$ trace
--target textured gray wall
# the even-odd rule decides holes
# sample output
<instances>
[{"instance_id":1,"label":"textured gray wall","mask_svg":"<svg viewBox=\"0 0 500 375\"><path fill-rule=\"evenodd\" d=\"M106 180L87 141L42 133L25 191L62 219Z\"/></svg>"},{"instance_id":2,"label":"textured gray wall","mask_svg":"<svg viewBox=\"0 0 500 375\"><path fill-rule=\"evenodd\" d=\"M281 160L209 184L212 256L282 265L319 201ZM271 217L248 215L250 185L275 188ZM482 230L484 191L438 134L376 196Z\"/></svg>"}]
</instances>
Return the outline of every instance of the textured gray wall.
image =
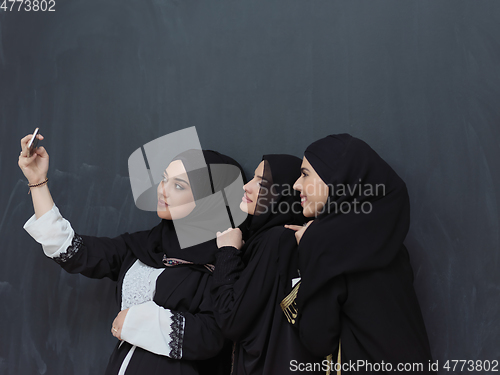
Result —
<instances>
[{"instance_id":1,"label":"textured gray wall","mask_svg":"<svg viewBox=\"0 0 500 375\"><path fill-rule=\"evenodd\" d=\"M139 212L133 203L127 172L127 157L144 143L176 130L196 125L202 146L234 156L251 174L263 153L288 153L300 156L309 143L328 134L347 132L366 141L386 159L408 184L412 206L412 223L407 242L415 272L415 285L429 334L434 358L440 360L500 360L499 200L500 169L500 1L370 0L345 1L325 0L216 0L212 1L56 0L56 12L0 12L0 374L97 374L103 372L114 342L108 330L117 312L114 284L106 280L90 280L61 271L21 227L33 211L25 180L17 165L20 138L40 126L51 158L49 182L54 199L75 230L83 234L112 236L151 227L159 221L154 213Z\"/></svg>"}]
</instances>

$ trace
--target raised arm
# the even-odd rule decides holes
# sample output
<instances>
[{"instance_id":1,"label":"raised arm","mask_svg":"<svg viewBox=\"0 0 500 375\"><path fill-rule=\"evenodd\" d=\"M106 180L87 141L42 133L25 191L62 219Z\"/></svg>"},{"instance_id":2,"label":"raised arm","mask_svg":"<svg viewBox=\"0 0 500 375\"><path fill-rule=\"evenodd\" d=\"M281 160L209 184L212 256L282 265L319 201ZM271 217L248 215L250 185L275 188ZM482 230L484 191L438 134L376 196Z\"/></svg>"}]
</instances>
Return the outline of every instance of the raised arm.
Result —
<instances>
[{"instance_id":1,"label":"raised arm","mask_svg":"<svg viewBox=\"0 0 500 375\"><path fill-rule=\"evenodd\" d=\"M33 238L41 244L46 255L54 260L70 273L80 273L88 277L97 278L109 277L115 281L118 277L119 271L127 250L125 243L121 237L114 238L82 236L76 234L68 221L62 217L51 196L47 183L42 183L46 180L49 164L49 156L44 147L37 148L33 154L28 157L28 144L33 135L28 135L21 140L21 151L18 164L27 179L29 185L43 184L39 186L30 188L35 214L26 223L24 227ZM42 140L44 136L38 135L38 139Z\"/></svg>"},{"instance_id":2,"label":"raised arm","mask_svg":"<svg viewBox=\"0 0 500 375\"><path fill-rule=\"evenodd\" d=\"M28 181L28 185L35 185L43 183L47 177L48 168L49 166L49 156L43 145L34 150L33 154L29 157L28 144L33 136L30 134L21 139L21 152L19 156L18 164ZM45 184L35 187L31 187L30 191L33 203L36 218L39 218L52 209L54 203L49 190L47 182ZM39 140L43 140L44 138L40 133L36 136Z\"/></svg>"}]
</instances>

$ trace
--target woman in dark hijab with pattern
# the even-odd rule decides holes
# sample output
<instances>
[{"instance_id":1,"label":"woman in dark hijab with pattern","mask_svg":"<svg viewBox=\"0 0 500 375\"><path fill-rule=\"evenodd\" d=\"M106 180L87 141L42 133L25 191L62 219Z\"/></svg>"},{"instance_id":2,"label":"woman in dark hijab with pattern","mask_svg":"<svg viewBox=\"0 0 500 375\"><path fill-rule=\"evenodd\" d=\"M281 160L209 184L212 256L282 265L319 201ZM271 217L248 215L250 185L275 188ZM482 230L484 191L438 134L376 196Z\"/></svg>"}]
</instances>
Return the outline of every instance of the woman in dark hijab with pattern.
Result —
<instances>
[{"instance_id":1,"label":"woman in dark hijab with pattern","mask_svg":"<svg viewBox=\"0 0 500 375\"><path fill-rule=\"evenodd\" d=\"M27 147L30 135L21 140L22 149L19 159L19 165L30 183L37 185L31 188L35 214L23 227L43 246L44 253L70 273L78 273L91 278L109 278L117 282L117 301L121 309L111 327L111 333L119 339L109 361L106 375L148 374L197 375L205 374L220 375L229 374L230 352L221 352L224 342L222 334L215 321L210 291L216 248L215 233L226 228L230 221L221 191L244 175L238 163L231 158L214 151L188 150L172 160L166 169L153 197L160 223L150 230L123 234L114 238L87 236L75 233L69 222L62 217L53 201L47 186L48 154L42 146L30 156ZM217 208L224 213L226 220L214 218L214 212ZM221 173L221 166L228 169L227 173Z\"/></svg>"}]
</instances>

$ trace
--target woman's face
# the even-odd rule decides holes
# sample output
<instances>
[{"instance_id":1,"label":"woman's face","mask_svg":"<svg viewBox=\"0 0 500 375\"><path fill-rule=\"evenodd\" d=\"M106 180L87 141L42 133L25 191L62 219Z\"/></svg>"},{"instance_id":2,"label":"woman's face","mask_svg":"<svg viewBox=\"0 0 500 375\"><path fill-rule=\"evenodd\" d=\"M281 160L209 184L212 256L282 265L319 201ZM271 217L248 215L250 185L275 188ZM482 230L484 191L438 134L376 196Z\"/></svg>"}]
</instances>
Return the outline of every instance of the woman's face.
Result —
<instances>
[{"instance_id":1,"label":"woman's face","mask_svg":"<svg viewBox=\"0 0 500 375\"><path fill-rule=\"evenodd\" d=\"M300 192L301 201L301 205L303 208L303 215L306 217L315 217L320 213L328 199L329 193L328 187L319 176L304 156L301 168L301 177L298 178L293 187L296 190Z\"/></svg>"},{"instance_id":2,"label":"woman's face","mask_svg":"<svg viewBox=\"0 0 500 375\"><path fill-rule=\"evenodd\" d=\"M182 161L176 160L170 163L163 175L163 179L158 186L157 191L158 200L157 209L158 216L163 219L172 220L179 219L187 216L196 206L188 177Z\"/></svg>"},{"instance_id":3,"label":"woman's face","mask_svg":"<svg viewBox=\"0 0 500 375\"><path fill-rule=\"evenodd\" d=\"M245 212L251 215L254 215L261 185L263 180L264 165L264 161L262 161L255 170L253 179L248 182L243 188L245 192L240 205L240 209Z\"/></svg>"}]
</instances>

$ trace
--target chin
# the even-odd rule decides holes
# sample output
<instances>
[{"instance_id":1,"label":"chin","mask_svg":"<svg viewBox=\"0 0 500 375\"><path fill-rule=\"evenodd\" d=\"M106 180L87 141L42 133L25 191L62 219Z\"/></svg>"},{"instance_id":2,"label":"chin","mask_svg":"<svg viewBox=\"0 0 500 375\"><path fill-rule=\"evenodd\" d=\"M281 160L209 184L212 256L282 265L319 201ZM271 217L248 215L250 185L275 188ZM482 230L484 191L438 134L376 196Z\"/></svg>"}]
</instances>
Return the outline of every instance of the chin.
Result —
<instances>
[{"instance_id":1,"label":"chin","mask_svg":"<svg viewBox=\"0 0 500 375\"><path fill-rule=\"evenodd\" d=\"M245 202L241 202L240 205L240 209L244 212L250 215L254 215L255 213L255 206L250 206L246 203Z\"/></svg>"},{"instance_id":2,"label":"chin","mask_svg":"<svg viewBox=\"0 0 500 375\"><path fill-rule=\"evenodd\" d=\"M307 218L315 217L317 214L317 213L310 209L309 206L303 208L303 216Z\"/></svg>"},{"instance_id":3,"label":"chin","mask_svg":"<svg viewBox=\"0 0 500 375\"><path fill-rule=\"evenodd\" d=\"M303 211L303 216L307 218L315 217L316 215L315 213L307 211Z\"/></svg>"},{"instance_id":4,"label":"chin","mask_svg":"<svg viewBox=\"0 0 500 375\"><path fill-rule=\"evenodd\" d=\"M172 220L171 214L170 211L166 210L157 210L157 214L159 218L168 220Z\"/></svg>"},{"instance_id":5,"label":"chin","mask_svg":"<svg viewBox=\"0 0 500 375\"><path fill-rule=\"evenodd\" d=\"M248 207L247 203L246 203L242 201L240 204L240 206L239 206L241 211L248 213L249 213L248 211Z\"/></svg>"}]
</instances>

